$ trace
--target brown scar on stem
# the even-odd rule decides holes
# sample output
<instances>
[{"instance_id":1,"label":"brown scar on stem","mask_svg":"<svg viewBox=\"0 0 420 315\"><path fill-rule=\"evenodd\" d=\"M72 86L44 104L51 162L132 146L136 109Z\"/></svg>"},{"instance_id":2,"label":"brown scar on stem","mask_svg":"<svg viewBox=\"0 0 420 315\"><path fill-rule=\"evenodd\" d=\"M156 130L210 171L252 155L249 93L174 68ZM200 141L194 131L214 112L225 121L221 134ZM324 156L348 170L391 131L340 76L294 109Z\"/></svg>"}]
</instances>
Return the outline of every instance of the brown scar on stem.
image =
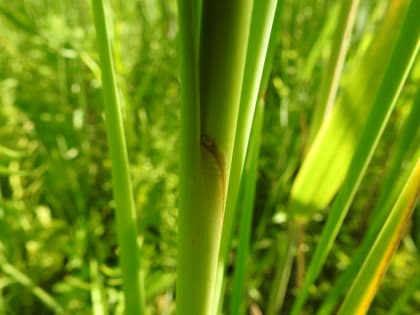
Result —
<instances>
[{"instance_id":1,"label":"brown scar on stem","mask_svg":"<svg viewBox=\"0 0 420 315\"><path fill-rule=\"evenodd\" d=\"M203 134L200 139L200 146L204 149L209 153L211 154L219 168L221 176L222 186L223 195L223 199L225 202L226 192L226 179L225 162L223 154L218 148L214 141L213 141L207 136Z\"/></svg>"}]
</instances>

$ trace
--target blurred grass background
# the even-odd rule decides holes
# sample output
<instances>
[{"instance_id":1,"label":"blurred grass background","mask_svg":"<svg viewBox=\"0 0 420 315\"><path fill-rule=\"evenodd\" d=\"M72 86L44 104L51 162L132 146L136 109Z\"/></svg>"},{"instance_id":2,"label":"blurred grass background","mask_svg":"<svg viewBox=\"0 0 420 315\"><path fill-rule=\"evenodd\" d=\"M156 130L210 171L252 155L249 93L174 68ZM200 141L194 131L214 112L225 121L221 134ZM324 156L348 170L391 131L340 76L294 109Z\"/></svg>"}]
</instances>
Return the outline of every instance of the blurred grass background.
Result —
<instances>
[{"instance_id":1,"label":"blurred grass background","mask_svg":"<svg viewBox=\"0 0 420 315\"><path fill-rule=\"evenodd\" d=\"M21 0L17 1L0 1L0 314L53 314L60 311L34 291L34 285L48 293L64 314L92 314L93 306L102 307L103 314L120 314L122 298L110 178L110 165L103 121L100 77L90 1ZM174 309L177 219L179 104L176 0L111 0L114 57L124 109L125 123L138 218L147 303L150 314L172 314ZM285 208L293 179L305 153L310 120L328 55L334 23L335 2L326 0L284 0L280 36L266 96L266 109L257 183L257 191L248 274L246 306L251 314L259 314L266 303L277 259L278 245L287 233ZM402 120L408 113L409 105L420 83L420 64L418 60L378 149L317 286L313 288L307 309L309 314L317 308L336 277L346 266L362 238L387 165L387 159L399 134ZM420 239L420 214L417 210L408 232L389 269L369 314L386 314L395 299L418 272L418 251ZM388 1L361 1L344 74L351 68L353 56L370 41L388 5ZM305 256L310 257L326 218L320 212L308 226L304 246ZM403 314L415 314L420 308L420 291L419 287L405 309ZM290 308L295 284L301 281L294 272L285 303L285 310Z\"/></svg>"}]
</instances>

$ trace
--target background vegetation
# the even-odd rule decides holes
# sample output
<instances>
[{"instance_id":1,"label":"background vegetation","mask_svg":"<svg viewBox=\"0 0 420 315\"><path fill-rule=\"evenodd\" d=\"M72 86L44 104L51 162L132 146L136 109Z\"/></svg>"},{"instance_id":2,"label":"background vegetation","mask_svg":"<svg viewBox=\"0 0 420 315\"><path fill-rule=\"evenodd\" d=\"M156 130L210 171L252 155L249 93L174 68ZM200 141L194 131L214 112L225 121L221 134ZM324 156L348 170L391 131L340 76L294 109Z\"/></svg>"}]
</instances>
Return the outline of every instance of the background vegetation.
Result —
<instances>
[{"instance_id":1,"label":"background vegetation","mask_svg":"<svg viewBox=\"0 0 420 315\"><path fill-rule=\"evenodd\" d=\"M115 231L108 151L104 125L100 76L91 4L86 0L68 1L32 0L0 1L0 314L120 314L122 307L121 282ZM145 277L146 304L150 314L173 314L175 295L178 186L179 96L176 0L112 0L112 26L114 57L124 109L125 124L138 219L139 241L142 245L141 262ZM280 29L267 91L249 259L247 267L246 298L241 302L249 314L260 314L265 310L275 270L279 245L288 233L286 207L292 183L307 148L309 126L328 55L334 24L335 0L285 0L279 25ZM378 148L320 278L310 292L311 296L305 308L310 315L318 306L336 278L348 264L369 225L370 213L379 192L388 160L420 82L420 63L418 59ZM416 210L405 237L388 270L369 314L386 314L405 287L413 282L418 272L418 249L420 245L420 213ZM353 57L372 38L388 6L388 1L365 0L360 3L343 79L351 69ZM300 246L308 260L317 242L325 220L325 213L317 213L306 227L306 238ZM297 284L302 281L300 274L293 268L284 308L290 309ZM404 309L404 314L413 314L420 309L420 287L417 280L417 289ZM232 264L235 257L236 236L228 265ZM226 285L231 287L231 276Z\"/></svg>"}]
</instances>

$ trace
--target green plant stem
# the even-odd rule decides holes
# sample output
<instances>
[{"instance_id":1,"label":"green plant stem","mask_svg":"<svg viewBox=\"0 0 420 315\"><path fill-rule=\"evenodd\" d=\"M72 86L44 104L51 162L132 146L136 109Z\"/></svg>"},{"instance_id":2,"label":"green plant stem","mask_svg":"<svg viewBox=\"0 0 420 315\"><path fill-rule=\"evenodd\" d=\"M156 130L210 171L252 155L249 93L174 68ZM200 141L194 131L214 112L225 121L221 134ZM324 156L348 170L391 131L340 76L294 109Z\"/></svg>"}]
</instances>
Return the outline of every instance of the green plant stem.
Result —
<instances>
[{"instance_id":1,"label":"green plant stem","mask_svg":"<svg viewBox=\"0 0 420 315\"><path fill-rule=\"evenodd\" d=\"M197 187L196 176L200 169L200 118L198 88L198 73L197 38L198 34L194 33L196 22L193 10L193 1L187 0L178 0L179 20L180 71L181 83L181 139L180 162L180 199L177 270L176 301L176 315L188 314L201 308L197 299L201 298L203 303L207 303L200 295L205 288L198 287L197 282L203 282L203 272L197 271L193 261L190 257L197 257L200 243L195 248L192 243L192 238L197 231L191 231L196 225L194 215L201 207L192 200L192 193ZM199 272L200 278L190 279L197 272Z\"/></svg>"},{"instance_id":2,"label":"green plant stem","mask_svg":"<svg viewBox=\"0 0 420 315\"><path fill-rule=\"evenodd\" d=\"M227 2L222 0L203 0L201 32L200 37L199 66L200 108L200 124L201 135L214 144L220 153L221 161L224 165L226 178L226 191L230 178L236 131L238 126L242 123L238 121L240 110L241 94L244 78L248 44L253 1L249 0L244 1L236 0Z\"/></svg>"},{"instance_id":3,"label":"green plant stem","mask_svg":"<svg viewBox=\"0 0 420 315\"><path fill-rule=\"evenodd\" d=\"M261 86L261 81L263 73L274 19L277 5L277 0L268 0L270 1L259 2L254 7L248 51L239 114L233 154L235 157L230 174L223 233L221 245L221 256L226 255L228 250L232 232L233 221L235 216L235 211L241 177L243 171L255 108Z\"/></svg>"},{"instance_id":4,"label":"green plant stem","mask_svg":"<svg viewBox=\"0 0 420 315\"><path fill-rule=\"evenodd\" d=\"M295 226L296 222L290 221L288 227L288 231L287 240L277 240L279 248L278 253L279 259L277 263L273 281L271 288L267 306L267 315L275 315L279 313L283 305L293 263L293 258L295 257L297 244L297 234L298 228Z\"/></svg>"},{"instance_id":5,"label":"green plant stem","mask_svg":"<svg viewBox=\"0 0 420 315\"><path fill-rule=\"evenodd\" d=\"M400 31L400 35L392 52L390 61L386 68L384 79L382 81L366 125L364 129L342 188L333 204L319 242L311 261L302 287L293 306L291 314L295 315L299 314L308 295L309 288L314 282L319 273L347 213L376 147L396 102L398 96L411 68L417 54L419 46L419 39L420 27L416 15L420 10L420 2L412 0Z\"/></svg>"},{"instance_id":6,"label":"green plant stem","mask_svg":"<svg viewBox=\"0 0 420 315\"><path fill-rule=\"evenodd\" d=\"M322 56L325 48L328 44L328 42L334 31L340 11L340 5L342 5L342 2L334 2L333 5L327 14L325 14L326 19L316 39L316 40L312 46L303 66L302 77L306 81L311 79L311 76L314 70L316 63Z\"/></svg>"},{"instance_id":7,"label":"green plant stem","mask_svg":"<svg viewBox=\"0 0 420 315\"><path fill-rule=\"evenodd\" d=\"M337 26L332 41L331 54L329 58L329 62L325 70L320 89L320 94L318 100L318 104L315 109L310 128L308 143L312 143L313 139L318 131L322 122L329 114L334 104L339 85L341 74L343 68L349 45L352 31L356 16L359 0L346 0L341 3L341 8Z\"/></svg>"},{"instance_id":8,"label":"green plant stem","mask_svg":"<svg viewBox=\"0 0 420 315\"><path fill-rule=\"evenodd\" d=\"M119 246L120 248L120 261L122 272L123 285L125 300L125 314L130 315L139 315L144 314L144 296L141 270L140 265L139 247L137 241L138 236L136 222L136 212L133 197L131 182L129 174L129 165L126 146L121 109L118 97L118 93L111 52L110 39L105 17L103 0L92 0L94 17L102 75L102 86L105 108L105 120L107 131L111 161L112 183L116 214L116 226Z\"/></svg>"},{"instance_id":9,"label":"green plant stem","mask_svg":"<svg viewBox=\"0 0 420 315\"><path fill-rule=\"evenodd\" d=\"M200 152L199 168L194 170L194 176L195 186L188 186L188 191L184 191L187 186L182 187L179 221L177 298L176 312L180 315L189 314L208 315L212 306L212 301L218 252L218 245L220 240L224 202L224 193L223 176L219 167L218 161L210 151L203 147Z\"/></svg>"},{"instance_id":10,"label":"green plant stem","mask_svg":"<svg viewBox=\"0 0 420 315\"><path fill-rule=\"evenodd\" d=\"M181 58L181 139L180 194L178 258L177 303L176 312L180 315L192 314L201 315L209 315L216 304L213 300L215 280L228 180L232 156L246 53L247 42L251 16L252 1L202 1L202 14L196 11L201 5L189 0L178 0L179 15ZM196 29L200 19L202 32ZM199 43L199 49L195 46Z\"/></svg>"},{"instance_id":11,"label":"green plant stem","mask_svg":"<svg viewBox=\"0 0 420 315\"><path fill-rule=\"evenodd\" d=\"M220 307L223 302L223 294L225 266L231 243L237 206L237 199L251 130L251 126L258 97L265 88L271 66L271 59L269 55L270 50L272 56L277 32L273 32L273 27L278 25L281 3L284 1L271 0L269 1L254 2L254 5L251 26L251 31L248 45L244 79L242 89L238 121L233 151L233 155L235 159L232 164L232 168L230 172L225 214L224 219L217 274L215 293L215 306L214 315Z\"/></svg>"},{"instance_id":12,"label":"green plant stem","mask_svg":"<svg viewBox=\"0 0 420 315\"><path fill-rule=\"evenodd\" d=\"M241 303L244 299L244 290L246 275L246 267L248 263L249 250L255 197L257 172L258 168L258 159L261 136L263 120L263 112L264 108L263 100L260 101L256 108L254 118L250 141L248 148L248 152L241 183L243 200L238 205L241 209L241 213L238 250L235 269L233 277L233 283L229 314L233 315L237 315L241 314Z\"/></svg>"}]
</instances>

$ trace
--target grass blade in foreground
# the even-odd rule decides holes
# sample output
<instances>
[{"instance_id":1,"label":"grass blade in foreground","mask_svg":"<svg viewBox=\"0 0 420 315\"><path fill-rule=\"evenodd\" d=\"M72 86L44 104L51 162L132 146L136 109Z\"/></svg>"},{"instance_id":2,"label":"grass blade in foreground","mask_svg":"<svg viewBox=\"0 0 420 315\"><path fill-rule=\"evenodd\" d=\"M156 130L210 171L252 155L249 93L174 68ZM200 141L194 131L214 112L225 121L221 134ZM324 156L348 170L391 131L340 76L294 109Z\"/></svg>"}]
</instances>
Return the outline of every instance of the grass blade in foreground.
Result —
<instances>
[{"instance_id":1,"label":"grass blade in foreground","mask_svg":"<svg viewBox=\"0 0 420 315\"><path fill-rule=\"evenodd\" d=\"M397 248L402 238L420 193L420 160L418 160L398 200L390 214L367 258L358 274L339 311L338 315L366 314L379 286L381 280L385 273L393 254Z\"/></svg>"},{"instance_id":2,"label":"grass blade in foreground","mask_svg":"<svg viewBox=\"0 0 420 315\"><path fill-rule=\"evenodd\" d=\"M110 155L112 164L112 181L113 193L115 201L116 217L116 225L119 247L120 245L120 262L121 266L125 301L125 314L130 315L140 315L144 314L144 297L140 267L139 247L137 243L137 237L136 214L133 197L131 182L129 174L129 165L123 126L121 107L119 103L116 81L112 60L109 34L106 23L103 0L92 0L95 25L97 36L102 75L102 87L105 106L105 119L109 144Z\"/></svg>"},{"instance_id":3,"label":"grass blade in foreground","mask_svg":"<svg viewBox=\"0 0 420 315\"><path fill-rule=\"evenodd\" d=\"M309 288L313 283L318 275L325 261L331 247L339 231L371 158L390 116L399 94L417 54L419 47L420 24L418 24L418 12L420 12L420 2L416 1L412 1L409 7L389 64L388 64L385 75L378 92L371 112L350 166L349 171L342 188L333 205L330 212L319 242L311 261L304 280L303 286L293 306L291 314L295 315L299 314L309 292Z\"/></svg>"},{"instance_id":4,"label":"grass blade in foreground","mask_svg":"<svg viewBox=\"0 0 420 315\"><path fill-rule=\"evenodd\" d=\"M239 241L235 269L233 278L232 293L230 303L230 315L235 315L244 314L241 311L241 303L244 299L244 288L246 276L246 267L249 262L248 258L249 254L250 241L254 206L256 186L256 182L258 167L258 159L263 121L264 105L263 100L260 101L256 108L247 157L242 178L241 187L243 199L238 205L241 211L240 216L240 222Z\"/></svg>"}]
</instances>

